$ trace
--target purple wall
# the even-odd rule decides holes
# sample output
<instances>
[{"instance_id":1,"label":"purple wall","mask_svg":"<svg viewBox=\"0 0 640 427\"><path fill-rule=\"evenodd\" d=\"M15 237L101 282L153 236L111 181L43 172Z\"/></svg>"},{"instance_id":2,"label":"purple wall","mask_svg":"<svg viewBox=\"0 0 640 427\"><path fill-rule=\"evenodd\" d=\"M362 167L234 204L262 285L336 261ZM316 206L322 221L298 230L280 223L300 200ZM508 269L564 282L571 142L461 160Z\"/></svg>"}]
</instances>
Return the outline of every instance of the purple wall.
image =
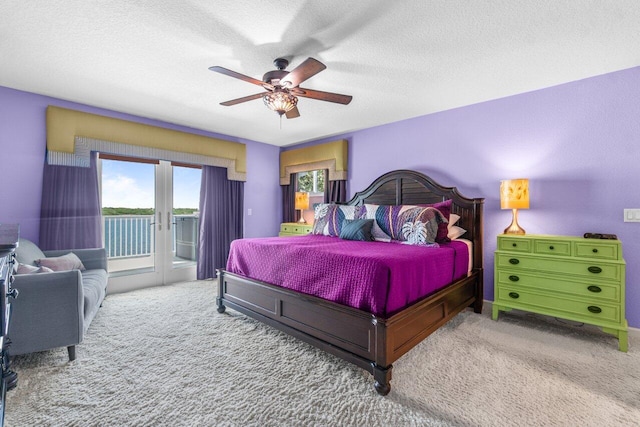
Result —
<instances>
[{"instance_id":1,"label":"purple wall","mask_svg":"<svg viewBox=\"0 0 640 427\"><path fill-rule=\"evenodd\" d=\"M640 312L631 308L640 304L640 261L640 223L623 223L623 208L640 208L640 194L635 181L640 148L640 74L639 67L554 87L315 141L308 145L344 138L349 140L349 173L348 190L351 196L387 171L398 169L412 169L424 172L444 185L455 186L467 197L485 197L485 298L493 300L493 256L495 237L510 223L510 212L499 210L498 188L500 179L526 177L530 179L531 208L519 214L520 223L529 233L579 235L587 231L614 233L621 239L627 266L627 318L631 326L640 327ZM45 108L49 104L190 132L247 143L248 179L245 188L245 209L252 208L255 215L245 215L245 236L250 237L276 235L281 216L280 191L278 184L279 147L201 131L0 87L0 166L6 179L0 193L4 202L0 212L0 222L20 222L23 236L37 240L41 191L42 167L45 150Z\"/></svg>"},{"instance_id":2,"label":"purple wall","mask_svg":"<svg viewBox=\"0 0 640 427\"><path fill-rule=\"evenodd\" d=\"M279 160L279 148L274 146L194 129L97 108L7 88L0 86L0 169L3 173L4 183L0 188L0 198L3 202L0 208L0 222L9 223L16 222L21 224L21 236L38 242L43 163L46 146L45 110L48 105L53 105L156 126L244 143L247 147L247 180L245 184L245 237L275 236L278 232L281 215L279 179L279 171L277 167ZM247 216L247 208L252 208L255 215Z\"/></svg>"},{"instance_id":3,"label":"purple wall","mask_svg":"<svg viewBox=\"0 0 640 427\"><path fill-rule=\"evenodd\" d=\"M638 188L640 167L640 67L638 67L545 89L407 120L312 142L307 145L344 138L349 139L349 170L348 191L351 196L382 174L395 169L413 169L426 173L444 185L457 186L464 196L485 198L485 298L493 301L493 252L496 246L496 238L510 222L511 212L499 209L499 183L501 179L530 178L530 209L519 213L519 223L530 234L581 235L586 232L614 233L622 242L627 267L626 294L626 315L631 327L640 327L640 286L640 223L623 223L623 208L640 208L640 192Z\"/></svg>"}]
</instances>

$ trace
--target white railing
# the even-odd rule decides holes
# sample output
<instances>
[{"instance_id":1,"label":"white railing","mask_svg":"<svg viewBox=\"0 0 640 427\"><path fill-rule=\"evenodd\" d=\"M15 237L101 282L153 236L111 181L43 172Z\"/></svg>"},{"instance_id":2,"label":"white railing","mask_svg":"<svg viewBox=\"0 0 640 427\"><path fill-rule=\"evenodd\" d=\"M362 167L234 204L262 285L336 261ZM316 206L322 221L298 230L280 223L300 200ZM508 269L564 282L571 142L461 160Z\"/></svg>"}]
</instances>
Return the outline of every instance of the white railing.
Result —
<instances>
[{"instance_id":1,"label":"white railing","mask_svg":"<svg viewBox=\"0 0 640 427\"><path fill-rule=\"evenodd\" d=\"M149 256L153 251L153 230L152 228L153 216L141 215L108 215L104 217L105 242L105 246L108 258L116 258L142 256Z\"/></svg>"},{"instance_id":2,"label":"white railing","mask_svg":"<svg viewBox=\"0 0 640 427\"><path fill-rule=\"evenodd\" d=\"M105 246L108 258L112 259L149 256L154 252L154 232L153 223L154 217L150 215L104 215ZM197 237L199 222L198 216L192 215L174 215L172 227L172 250L177 257L194 260L197 252Z\"/></svg>"}]
</instances>

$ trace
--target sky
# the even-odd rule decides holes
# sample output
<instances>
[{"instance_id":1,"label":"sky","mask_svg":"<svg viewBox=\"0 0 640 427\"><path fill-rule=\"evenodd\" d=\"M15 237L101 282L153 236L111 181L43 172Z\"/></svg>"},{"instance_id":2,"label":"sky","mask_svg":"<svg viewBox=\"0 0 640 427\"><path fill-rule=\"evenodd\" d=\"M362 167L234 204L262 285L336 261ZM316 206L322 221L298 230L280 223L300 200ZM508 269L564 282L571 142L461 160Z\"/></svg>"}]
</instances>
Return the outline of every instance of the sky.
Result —
<instances>
[{"instance_id":1,"label":"sky","mask_svg":"<svg viewBox=\"0 0 640 427\"><path fill-rule=\"evenodd\" d=\"M155 165L102 159L102 207L154 208L154 174ZM173 167L174 184L174 208L198 208L201 173L200 169Z\"/></svg>"}]
</instances>

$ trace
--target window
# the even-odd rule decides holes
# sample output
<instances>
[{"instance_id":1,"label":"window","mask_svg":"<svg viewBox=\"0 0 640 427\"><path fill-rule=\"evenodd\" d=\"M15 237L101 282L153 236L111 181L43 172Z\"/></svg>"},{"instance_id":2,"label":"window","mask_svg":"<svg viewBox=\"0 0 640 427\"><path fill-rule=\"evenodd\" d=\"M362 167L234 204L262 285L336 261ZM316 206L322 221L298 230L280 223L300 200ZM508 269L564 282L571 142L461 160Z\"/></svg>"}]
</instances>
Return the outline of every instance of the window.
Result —
<instances>
[{"instance_id":1,"label":"window","mask_svg":"<svg viewBox=\"0 0 640 427\"><path fill-rule=\"evenodd\" d=\"M317 196L324 195L325 191L325 170L315 170L309 171L301 172L297 174L297 191L310 193L310 196Z\"/></svg>"}]
</instances>

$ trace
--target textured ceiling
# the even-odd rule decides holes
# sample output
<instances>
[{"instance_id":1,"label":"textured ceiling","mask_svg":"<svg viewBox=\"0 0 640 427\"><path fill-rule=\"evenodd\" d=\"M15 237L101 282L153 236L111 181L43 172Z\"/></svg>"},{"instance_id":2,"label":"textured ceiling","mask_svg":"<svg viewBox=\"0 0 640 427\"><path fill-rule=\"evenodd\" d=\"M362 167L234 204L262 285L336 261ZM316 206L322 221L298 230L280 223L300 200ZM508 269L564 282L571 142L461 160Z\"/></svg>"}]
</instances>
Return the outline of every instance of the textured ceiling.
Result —
<instances>
[{"instance_id":1,"label":"textured ceiling","mask_svg":"<svg viewBox=\"0 0 640 427\"><path fill-rule=\"evenodd\" d=\"M3 0L0 4L0 85L178 124L281 146L329 136L529 91L640 65L640 3L636 0L512 0L476 1L460 0L358 1L242 0L222 1L200 0L65 0ZM352 95L354 100L347 106L303 98L298 102L301 117L280 122L277 114L267 109L260 99L230 107L220 106L221 102L261 92L260 87L207 70L216 64L258 79L273 67L273 59L284 56L291 60L290 70L310 56L326 64L327 69L306 81L303 87Z\"/></svg>"}]
</instances>

